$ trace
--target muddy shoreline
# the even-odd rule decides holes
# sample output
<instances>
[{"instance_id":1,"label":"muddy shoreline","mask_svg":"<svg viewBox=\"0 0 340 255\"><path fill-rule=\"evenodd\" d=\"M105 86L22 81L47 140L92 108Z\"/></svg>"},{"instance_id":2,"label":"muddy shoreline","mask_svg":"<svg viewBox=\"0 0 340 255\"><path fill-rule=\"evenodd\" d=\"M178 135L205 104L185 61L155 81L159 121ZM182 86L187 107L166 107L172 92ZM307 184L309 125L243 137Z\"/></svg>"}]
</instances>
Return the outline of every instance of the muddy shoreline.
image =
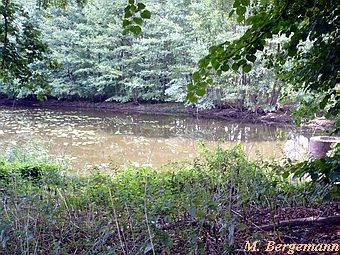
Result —
<instances>
[{"instance_id":1,"label":"muddy shoreline","mask_svg":"<svg viewBox=\"0 0 340 255\"><path fill-rule=\"evenodd\" d=\"M12 100L2 98L4 99L0 99L0 105L3 105L13 107L31 107L52 108L75 109L97 109L130 112L137 112L161 114L182 114L205 118L212 118L229 120L250 123L254 123L294 125L290 117L291 109L286 106L280 108L277 112L259 113L255 113L245 110L241 111L231 106L228 108L218 109L218 108L206 110L199 109L192 107L185 107L183 104L170 102L166 103L150 104L139 104L137 105L133 103L103 102L94 103L89 101L69 101L65 100L49 99L45 101L39 101L26 99L20 100ZM309 127L320 128L322 129L330 125L330 122L322 118L318 118L310 123Z\"/></svg>"}]
</instances>

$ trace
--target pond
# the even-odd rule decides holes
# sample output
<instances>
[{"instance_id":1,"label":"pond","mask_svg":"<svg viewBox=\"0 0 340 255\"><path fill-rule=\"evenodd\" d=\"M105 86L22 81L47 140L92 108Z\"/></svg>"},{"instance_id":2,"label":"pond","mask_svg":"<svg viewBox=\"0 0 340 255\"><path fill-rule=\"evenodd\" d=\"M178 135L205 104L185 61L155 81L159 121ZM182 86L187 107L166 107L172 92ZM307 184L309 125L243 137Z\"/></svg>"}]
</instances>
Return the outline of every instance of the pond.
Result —
<instances>
[{"instance_id":1,"label":"pond","mask_svg":"<svg viewBox=\"0 0 340 255\"><path fill-rule=\"evenodd\" d=\"M300 158L305 156L308 148L308 139L316 133L311 130L301 130L291 126L240 123L220 119L198 118L190 116L155 114L120 112L90 109L82 110L35 108L20 108L0 107L0 149L4 150L12 143L21 143L33 140L50 144L52 154L58 159L68 161L75 171L80 171L93 166L97 166L104 171L110 168L110 163L120 166L131 164L136 166L151 165L158 167L170 161L179 161L196 157L200 141L211 149L219 145L224 148L230 148L241 141L247 157L257 157L262 156L266 158L286 156L294 158Z\"/></svg>"}]
</instances>

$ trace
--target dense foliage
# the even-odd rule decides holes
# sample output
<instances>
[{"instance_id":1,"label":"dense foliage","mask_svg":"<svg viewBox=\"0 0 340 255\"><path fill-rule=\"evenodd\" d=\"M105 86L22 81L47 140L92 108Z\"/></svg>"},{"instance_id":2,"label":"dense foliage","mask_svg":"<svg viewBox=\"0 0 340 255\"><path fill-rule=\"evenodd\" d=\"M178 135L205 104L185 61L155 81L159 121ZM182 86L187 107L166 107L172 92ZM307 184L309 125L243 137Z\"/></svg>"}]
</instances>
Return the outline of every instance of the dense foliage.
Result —
<instances>
[{"instance_id":1,"label":"dense foliage","mask_svg":"<svg viewBox=\"0 0 340 255\"><path fill-rule=\"evenodd\" d=\"M310 98L305 98L301 101L307 108L307 115L314 113L319 109L326 110L325 117L338 116L338 122L335 131L337 132L340 122L338 115L340 107L339 80L340 61L339 38L339 1L305 0L293 0L275 1L263 0L259 1L241 0L235 0L233 5L234 9L230 14L236 13L238 22L244 22L248 27L241 37L233 41L229 40L211 47L208 55L199 61L199 70L192 75L193 82L188 85L189 90L188 99L193 102L197 102L197 97L203 96L206 92L207 85L212 83L211 74L219 74L230 69L237 71L241 69L243 73L248 73L252 70L252 66L258 57L256 53L263 52L262 59L264 66L276 71L280 80L286 84L291 84L296 91L301 89L309 94ZM275 52L269 52L266 46L273 44L273 38L286 37L286 42Z\"/></svg>"},{"instance_id":2,"label":"dense foliage","mask_svg":"<svg viewBox=\"0 0 340 255\"><path fill-rule=\"evenodd\" d=\"M265 111L274 110L280 93L290 91L290 85L301 94L302 102L310 106L309 111L326 110L326 117L339 116L338 74L339 70L338 27L338 5L333 1L288 0L282 1L219 0L193 1L146 1L142 4L134 1L82 1L25 1L24 5L18 1L2 0L0 7L2 21L0 25L1 54L0 93L18 98L45 93L50 75L51 95L60 99L89 99L93 101L145 102L184 101L188 99L200 107L235 107L241 110ZM201 155L192 162L174 162L160 169L129 167L123 171L113 166L110 174L95 173L87 177L79 177L64 175L65 168L53 163L44 150L33 156L33 147L24 153L19 147L5 151L0 159L0 253L23 254L146 254L221 254L236 253L244 247L244 236L253 241L267 238L260 233L263 224L272 223L275 231L278 218L292 220L285 212L320 201L326 195L339 196L339 155L306 161L293 165L287 163L286 168L263 161L249 162L238 145L231 150L224 151L220 147L211 153L203 146ZM296 180L311 176L312 182ZM57 59L63 66L56 70L57 62L51 59ZM273 231L281 243L280 232ZM186 87L190 92L186 99Z\"/></svg>"},{"instance_id":3,"label":"dense foliage","mask_svg":"<svg viewBox=\"0 0 340 255\"><path fill-rule=\"evenodd\" d=\"M0 80L1 90L5 91L10 94L14 94L19 97L22 96L22 91L29 91L29 93L36 94L40 99L48 91L48 76L46 69L53 69L57 67L57 63L50 58L47 53L48 45L42 42L40 33L31 22L28 14L21 7L9 0L2 0L0 4L0 13L1 17L0 30Z\"/></svg>"},{"instance_id":4,"label":"dense foliage","mask_svg":"<svg viewBox=\"0 0 340 255\"><path fill-rule=\"evenodd\" d=\"M158 102L171 101L184 102L186 97L186 86L190 81L198 60L208 53L207 49L212 45L223 42L227 38L239 38L245 29L244 24L237 24L235 17L228 18L228 14L232 9L232 1L205 1L144 1L144 5L135 2L127 8L127 1L91 1L81 6L68 0L68 6L64 8L55 7L36 9L35 1L26 1L25 7L42 34L44 42L48 44L51 51L50 57L58 60L62 67L50 73L50 84L53 96L62 99L85 99L94 101L145 102ZM275 110L280 92L286 90L278 80L274 72L264 69L261 61L256 61L252 72L239 74L230 71L219 77L215 77L214 86L209 89L206 97L201 99L196 105L205 108L230 106L255 111L270 111ZM21 98L30 95L29 91L12 91L7 87L1 87L1 92L11 96ZM140 32L136 27L141 24L140 19L144 22L141 34L137 37L133 34L122 35L122 22L129 31ZM283 39L277 38L269 50L275 52ZM41 1L40 6L49 6L47 1ZM152 10L152 18L148 19L150 14L146 9ZM126 11L133 12L123 16Z\"/></svg>"},{"instance_id":5,"label":"dense foliage","mask_svg":"<svg viewBox=\"0 0 340 255\"><path fill-rule=\"evenodd\" d=\"M317 202L324 193L312 194L304 183L292 183L281 178L274 165L248 161L239 146L227 151L219 148L210 153L203 145L200 157L192 162L174 162L160 169L142 168L128 168L123 171L113 166L110 174L93 172L89 177L68 176L63 174L64 168L49 161L47 155L40 149L34 154L35 149L40 147L30 145L28 148L15 146L6 150L0 162L0 191L2 195L0 201L0 253L5 252L12 254L223 254L234 253L244 246L244 233L251 240L262 240L261 227L255 227L268 223L268 214L270 221L282 208L295 210L302 205L309 205L309 201ZM288 215L284 214L286 220Z\"/></svg>"},{"instance_id":6,"label":"dense foliage","mask_svg":"<svg viewBox=\"0 0 340 255\"><path fill-rule=\"evenodd\" d=\"M299 162L291 162L288 158L288 162L285 164L285 168L289 170L283 174L283 177L288 178L291 174L293 179L299 178L301 179L306 178L310 178L312 182L319 185L322 189L326 188L330 189L329 193L325 196L325 199L340 198L340 182L339 184L340 176L340 144L338 143L335 147L328 152L327 155L320 158L311 157L307 160ZM317 188L314 192L320 192Z\"/></svg>"},{"instance_id":7,"label":"dense foliage","mask_svg":"<svg viewBox=\"0 0 340 255\"><path fill-rule=\"evenodd\" d=\"M298 125L305 116L313 116L321 110L327 118L334 117L339 118L339 82L338 15L339 7L336 1L316 1L308 0L294 1L246 0L224 1L213 0L203 1L121 1L41 1L27 0L22 8L18 1L3 0L1 4L3 21L1 30L3 43L2 74L3 83L0 92L18 98L46 92L47 78L46 68L54 68L57 64L50 59L57 59L64 67L48 74L51 78L52 95L60 99L89 99L93 101L146 102L156 102L173 101L184 102L188 99L199 107L234 107L240 110L247 109L254 111L272 111L276 109L279 97L284 95L286 99L300 102L299 111L294 115ZM52 50L48 55L46 41ZM335 126L336 133L339 125L339 120ZM14 65L7 65L10 59ZM185 98L187 88L189 92Z\"/></svg>"}]
</instances>

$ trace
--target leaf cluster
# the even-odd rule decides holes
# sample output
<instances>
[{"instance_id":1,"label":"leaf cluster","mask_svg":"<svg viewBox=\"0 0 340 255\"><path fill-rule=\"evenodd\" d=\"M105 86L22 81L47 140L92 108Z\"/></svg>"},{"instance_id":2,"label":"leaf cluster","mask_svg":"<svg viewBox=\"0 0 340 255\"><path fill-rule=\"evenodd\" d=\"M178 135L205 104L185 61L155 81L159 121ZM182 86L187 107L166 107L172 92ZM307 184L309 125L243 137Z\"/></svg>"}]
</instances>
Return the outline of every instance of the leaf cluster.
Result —
<instances>
[{"instance_id":1,"label":"leaf cluster","mask_svg":"<svg viewBox=\"0 0 340 255\"><path fill-rule=\"evenodd\" d=\"M240 38L231 42L227 41L211 47L208 54L198 62L199 69L192 76L193 82L188 84L187 100L196 103L198 98L204 96L208 85L212 83L211 75L215 72L219 75L229 70L237 71L241 69L244 73L250 72L256 59L256 53L264 51L265 47L272 38L279 36L285 36L288 40L278 54L265 54L264 60L267 67L275 70L284 83L293 85L296 90L302 89L307 93L322 96L319 106L320 110L327 109L326 114L327 118L338 115L340 98L336 84L339 84L339 39L338 22L339 7L337 1L322 1L306 0L296 1L292 0L278 1L256 1L253 6L249 0L236 0L233 5L234 9L229 15L236 13L239 22L245 22L248 28ZM309 48L303 47L307 41L313 43ZM286 70L285 65L290 62L294 65Z\"/></svg>"},{"instance_id":2,"label":"leaf cluster","mask_svg":"<svg viewBox=\"0 0 340 255\"><path fill-rule=\"evenodd\" d=\"M340 183L339 185L340 177L340 148L339 144L332 150L333 156L324 156L320 158L316 158L312 157L305 161L294 163L289 161L286 165L287 171L283 173L283 177L287 178L292 175L293 180L299 178L300 180L303 179L310 178L313 184L311 190L316 194L325 193L325 199L338 198L340 197Z\"/></svg>"},{"instance_id":3,"label":"leaf cluster","mask_svg":"<svg viewBox=\"0 0 340 255\"><path fill-rule=\"evenodd\" d=\"M151 17L151 13L150 11L146 9L146 5L142 3L138 3L134 0L129 0L129 4L125 7L124 12L123 26L124 28L122 34L125 35L130 32L137 36L141 33L142 30L141 27L145 19L150 19Z\"/></svg>"},{"instance_id":4,"label":"leaf cluster","mask_svg":"<svg viewBox=\"0 0 340 255\"><path fill-rule=\"evenodd\" d=\"M30 18L26 12L18 5L9 1L2 0L0 7L1 18L2 20L0 27L1 54L0 59L0 78L3 84L9 84L13 87L17 86L21 88L25 87L31 90L36 90L38 98L42 100L43 94L48 88L48 78L46 70L50 69L54 69L58 67L57 62L46 55L48 48L47 44L42 42L40 31L36 29L30 21Z\"/></svg>"}]
</instances>

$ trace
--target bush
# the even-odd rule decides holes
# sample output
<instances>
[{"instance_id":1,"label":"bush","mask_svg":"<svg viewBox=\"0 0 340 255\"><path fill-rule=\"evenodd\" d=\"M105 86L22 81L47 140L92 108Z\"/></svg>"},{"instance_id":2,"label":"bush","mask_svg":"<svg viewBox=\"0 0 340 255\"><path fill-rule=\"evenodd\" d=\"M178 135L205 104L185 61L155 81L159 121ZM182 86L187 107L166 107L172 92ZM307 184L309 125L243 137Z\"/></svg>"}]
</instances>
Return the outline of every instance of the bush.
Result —
<instances>
[{"instance_id":1,"label":"bush","mask_svg":"<svg viewBox=\"0 0 340 255\"><path fill-rule=\"evenodd\" d=\"M96 172L87 177L61 176L59 167L53 164L3 163L1 170L11 181L4 185L4 195L0 202L0 226L2 230L0 237L0 252L15 254L140 254L152 252L156 254L225 254L239 248L240 241L235 234L249 227L255 215L265 215L286 204L298 203L293 192L300 192L294 184L284 179L272 170L276 166L257 162L248 161L239 145L229 151L218 148L214 151L210 151L202 144L201 156L192 162L176 162L170 163L161 169L128 167L124 170L115 169L110 173Z\"/></svg>"},{"instance_id":2,"label":"bush","mask_svg":"<svg viewBox=\"0 0 340 255\"><path fill-rule=\"evenodd\" d=\"M287 171L282 175L286 178L291 174L293 179L304 179L311 178L310 186L311 184L310 190L319 196L320 192L324 194L324 199L340 198L340 145L338 144L331 153L333 155L325 156L320 158L316 158L312 157L305 161L300 162L296 163L292 162L288 162L286 165Z\"/></svg>"}]
</instances>

